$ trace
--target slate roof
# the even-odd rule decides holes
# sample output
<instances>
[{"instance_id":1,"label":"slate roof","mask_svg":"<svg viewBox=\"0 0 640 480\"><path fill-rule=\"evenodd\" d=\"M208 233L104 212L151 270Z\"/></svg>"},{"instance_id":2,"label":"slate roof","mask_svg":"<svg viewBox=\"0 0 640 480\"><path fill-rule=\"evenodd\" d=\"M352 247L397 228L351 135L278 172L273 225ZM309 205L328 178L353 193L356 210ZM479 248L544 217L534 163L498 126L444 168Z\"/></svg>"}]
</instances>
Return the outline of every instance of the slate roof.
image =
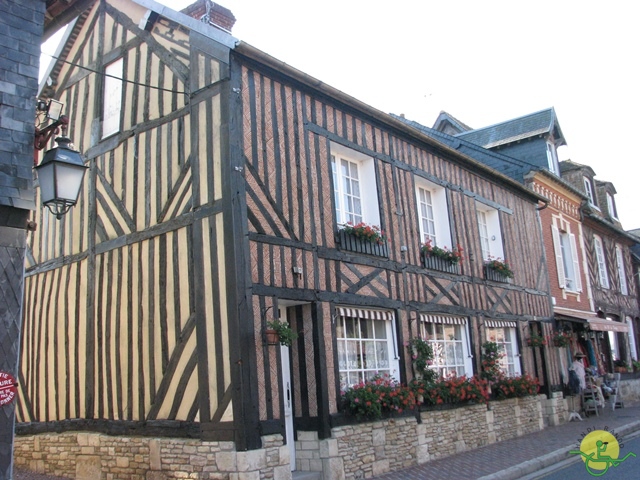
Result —
<instances>
[{"instance_id":1,"label":"slate roof","mask_svg":"<svg viewBox=\"0 0 640 480\"><path fill-rule=\"evenodd\" d=\"M524 183L524 175L532 170L541 170L538 166L525 161L508 156L498 152L489 150L481 146L463 139L459 135L452 136L403 117L396 115L390 114L395 118L427 135L468 156L521 183Z\"/></svg>"},{"instance_id":2,"label":"slate roof","mask_svg":"<svg viewBox=\"0 0 640 480\"><path fill-rule=\"evenodd\" d=\"M571 171L576 170L581 170L585 169L589 170L592 176L595 176L595 173L591 167L587 165L580 164L571 160L566 160L559 162L559 166L561 174Z\"/></svg>"},{"instance_id":3,"label":"slate roof","mask_svg":"<svg viewBox=\"0 0 640 480\"><path fill-rule=\"evenodd\" d=\"M474 129L465 124L456 118L452 115L445 111L441 111L438 116L432 128L439 131L442 131L445 124L450 124L451 128L456 129L460 133L472 130Z\"/></svg>"},{"instance_id":4,"label":"slate roof","mask_svg":"<svg viewBox=\"0 0 640 480\"><path fill-rule=\"evenodd\" d=\"M586 198L585 195L563 179L551 173L546 169L539 166L480 146L460 138L460 136L452 136L403 117L391 114L395 118L400 120L412 127L431 137L500 172L523 184L525 183L525 177L533 171L540 172L573 193L582 198Z\"/></svg>"},{"instance_id":5,"label":"slate roof","mask_svg":"<svg viewBox=\"0 0 640 480\"><path fill-rule=\"evenodd\" d=\"M506 121L498 124L461 133L455 136L465 140L482 146L486 148L490 148L511 143L540 135L553 133L555 138L560 141L555 146L567 145L563 136L558 123L554 108L544 110Z\"/></svg>"}]
</instances>

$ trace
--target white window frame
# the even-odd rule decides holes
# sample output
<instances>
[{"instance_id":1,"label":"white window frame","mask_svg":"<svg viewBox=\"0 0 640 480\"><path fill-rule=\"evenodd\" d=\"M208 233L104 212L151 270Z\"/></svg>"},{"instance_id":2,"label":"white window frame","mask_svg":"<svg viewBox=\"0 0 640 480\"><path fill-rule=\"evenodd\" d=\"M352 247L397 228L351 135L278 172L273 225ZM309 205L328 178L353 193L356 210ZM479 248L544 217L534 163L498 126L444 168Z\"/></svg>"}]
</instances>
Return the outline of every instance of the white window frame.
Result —
<instances>
[{"instance_id":1,"label":"white window frame","mask_svg":"<svg viewBox=\"0 0 640 480\"><path fill-rule=\"evenodd\" d=\"M354 225L363 222L371 225L380 226L380 217L375 167L373 158L366 155L331 141L331 161L336 220L339 226L349 223ZM349 165L349 175L345 175L344 166ZM351 198L351 205L348 204Z\"/></svg>"},{"instance_id":2,"label":"white window frame","mask_svg":"<svg viewBox=\"0 0 640 480\"><path fill-rule=\"evenodd\" d=\"M604 252L603 244L601 238L596 235L595 234L593 238L594 244L594 248L596 255L596 259L598 267L599 279L599 283L601 287L608 289L610 288L609 279L607 270L606 265L606 260Z\"/></svg>"},{"instance_id":3,"label":"white window frame","mask_svg":"<svg viewBox=\"0 0 640 480\"><path fill-rule=\"evenodd\" d=\"M586 195L588 198L589 203L594 206L596 205L593 189L592 183L590 178L586 176L583 176L583 181Z\"/></svg>"},{"instance_id":4,"label":"white window frame","mask_svg":"<svg viewBox=\"0 0 640 480\"><path fill-rule=\"evenodd\" d=\"M555 255L558 280L560 288L573 292L582 292L582 287L576 238L568 229L570 227L567 223L567 231L561 231L555 222L560 220L555 218L551 226Z\"/></svg>"},{"instance_id":5,"label":"white window frame","mask_svg":"<svg viewBox=\"0 0 640 480\"><path fill-rule=\"evenodd\" d=\"M103 97L103 108L102 137L104 138L120 131L121 127L122 95L123 97L123 84L122 80L123 76L124 62L122 57L105 66L105 71Z\"/></svg>"},{"instance_id":6,"label":"white window frame","mask_svg":"<svg viewBox=\"0 0 640 480\"><path fill-rule=\"evenodd\" d=\"M501 351L504 355L499 362L502 372L506 375L511 377L522 375L521 367L519 358L520 354L517 341L516 327L488 327L486 330L487 339L497 344L502 347Z\"/></svg>"},{"instance_id":7,"label":"white window frame","mask_svg":"<svg viewBox=\"0 0 640 480\"><path fill-rule=\"evenodd\" d=\"M615 219L618 219L617 214L616 206L615 204L615 200L612 194L608 192L606 192L607 205L610 216Z\"/></svg>"},{"instance_id":8,"label":"white window frame","mask_svg":"<svg viewBox=\"0 0 640 480\"><path fill-rule=\"evenodd\" d=\"M395 319L392 312L344 307L339 307L336 322L336 335L338 364L338 372L340 380L340 386L342 390L372 378L379 374L387 374L399 381L399 360L397 352L395 329ZM349 334L348 324L354 327L351 331L353 335ZM367 357L373 357L372 361Z\"/></svg>"},{"instance_id":9,"label":"white window frame","mask_svg":"<svg viewBox=\"0 0 640 480\"><path fill-rule=\"evenodd\" d=\"M624 295L628 295L628 287L625 268L624 263L624 256L622 248L620 245L616 245L616 260L619 279L620 285L620 292Z\"/></svg>"},{"instance_id":10,"label":"white window frame","mask_svg":"<svg viewBox=\"0 0 640 480\"><path fill-rule=\"evenodd\" d=\"M504 259L504 250L500 225L499 211L482 203L476 202L477 221L480 238L482 255L484 261L489 261L493 259Z\"/></svg>"},{"instance_id":11,"label":"white window frame","mask_svg":"<svg viewBox=\"0 0 640 480\"><path fill-rule=\"evenodd\" d=\"M550 142L547 142L547 151L548 167L551 172L559 176L560 174L559 165L558 161L557 150L554 144Z\"/></svg>"},{"instance_id":12,"label":"white window frame","mask_svg":"<svg viewBox=\"0 0 640 480\"><path fill-rule=\"evenodd\" d=\"M465 375L469 377L473 375L473 370L469 339L469 328L467 319L463 317L456 317L445 315L420 315L420 334L422 338L427 340L434 352L434 361L430 367L437 372L439 377L445 378L452 375L459 376ZM452 351L456 351L454 359L447 355Z\"/></svg>"},{"instance_id":13,"label":"white window frame","mask_svg":"<svg viewBox=\"0 0 640 480\"><path fill-rule=\"evenodd\" d=\"M427 240L431 240L431 244L442 248L447 247L454 248L451 242L450 226L446 194L446 189L440 186L421 178L416 178L416 191L417 211L419 226L421 243L426 243Z\"/></svg>"},{"instance_id":14,"label":"white window frame","mask_svg":"<svg viewBox=\"0 0 640 480\"><path fill-rule=\"evenodd\" d=\"M628 334L629 342L630 355L633 361L637 361L638 359L636 342L635 337L635 333L633 323L633 319L627 315L626 322L628 326L629 330Z\"/></svg>"}]
</instances>

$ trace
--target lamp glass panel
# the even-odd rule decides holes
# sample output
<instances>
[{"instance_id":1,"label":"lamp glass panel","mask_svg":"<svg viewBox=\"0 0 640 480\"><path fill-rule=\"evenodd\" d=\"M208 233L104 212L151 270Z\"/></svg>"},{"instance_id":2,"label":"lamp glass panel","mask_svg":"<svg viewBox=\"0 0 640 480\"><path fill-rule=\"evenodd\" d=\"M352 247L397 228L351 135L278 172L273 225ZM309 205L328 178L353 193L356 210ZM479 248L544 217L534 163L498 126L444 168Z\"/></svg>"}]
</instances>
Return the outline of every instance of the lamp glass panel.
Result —
<instances>
[{"instance_id":1,"label":"lamp glass panel","mask_svg":"<svg viewBox=\"0 0 640 480\"><path fill-rule=\"evenodd\" d=\"M52 200L55 198L54 177L54 164L50 163L41 166L37 168L37 171L40 188L41 197L41 201L44 203Z\"/></svg>"},{"instance_id":2,"label":"lamp glass panel","mask_svg":"<svg viewBox=\"0 0 640 480\"><path fill-rule=\"evenodd\" d=\"M56 167L57 198L68 200L75 202L77 199L85 171L85 167L81 167L69 165L59 164Z\"/></svg>"}]
</instances>

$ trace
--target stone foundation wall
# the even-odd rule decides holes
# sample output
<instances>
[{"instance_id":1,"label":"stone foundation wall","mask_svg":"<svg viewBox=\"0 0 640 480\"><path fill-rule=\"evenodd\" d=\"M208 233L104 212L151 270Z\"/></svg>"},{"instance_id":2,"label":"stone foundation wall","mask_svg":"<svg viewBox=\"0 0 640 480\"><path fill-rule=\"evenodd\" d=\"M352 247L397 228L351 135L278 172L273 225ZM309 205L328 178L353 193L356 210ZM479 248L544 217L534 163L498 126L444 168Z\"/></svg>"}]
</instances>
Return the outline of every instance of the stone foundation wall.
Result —
<instances>
[{"instance_id":1,"label":"stone foundation wall","mask_svg":"<svg viewBox=\"0 0 640 480\"><path fill-rule=\"evenodd\" d=\"M419 456L416 463L422 463L472 449L495 442L495 438L488 436L489 428L493 429L493 420L489 415L487 405L479 404L465 407L445 410L426 411L421 413L422 424L420 426L423 431L420 440Z\"/></svg>"},{"instance_id":2,"label":"stone foundation wall","mask_svg":"<svg viewBox=\"0 0 640 480\"><path fill-rule=\"evenodd\" d=\"M424 411L420 413L420 424L415 417L403 417L332 428L332 438L319 440L316 433L299 431L296 444L297 470L321 471L324 480L339 480L368 478L469 450L544 429L541 403L547 398L543 395L537 397L528 397L491 402L487 405L481 404L449 409Z\"/></svg>"},{"instance_id":3,"label":"stone foundation wall","mask_svg":"<svg viewBox=\"0 0 640 480\"><path fill-rule=\"evenodd\" d=\"M263 436L263 449L237 453L233 442L206 442L198 440L138 437L117 437L85 432L70 432L58 434L45 434L15 437L14 464L31 471L81 480L163 480L193 478L207 480L285 480L291 478L289 451L280 435Z\"/></svg>"},{"instance_id":4,"label":"stone foundation wall","mask_svg":"<svg viewBox=\"0 0 640 480\"><path fill-rule=\"evenodd\" d=\"M640 379L626 379L620 381L620 385L622 394L622 398L624 402L636 402L640 401Z\"/></svg>"},{"instance_id":5,"label":"stone foundation wall","mask_svg":"<svg viewBox=\"0 0 640 480\"><path fill-rule=\"evenodd\" d=\"M492 430L495 436L495 441L501 441L542 430L544 426L541 403L546 400L546 396L542 395L538 397L525 397L492 402L489 405L489 412L494 418L487 421L488 428L494 427Z\"/></svg>"},{"instance_id":6,"label":"stone foundation wall","mask_svg":"<svg viewBox=\"0 0 640 480\"><path fill-rule=\"evenodd\" d=\"M572 402L571 397L564 398L562 392L553 392L550 398L541 398L541 403L544 427L560 425L568 421L569 413L572 409ZM575 404L574 408L579 408L580 400L576 395L574 400Z\"/></svg>"},{"instance_id":7,"label":"stone foundation wall","mask_svg":"<svg viewBox=\"0 0 640 480\"><path fill-rule=\"evenodd\" d=\"M320 472L324 480L340 480L368 478L544 429L543 408L560 408L563 398L553 397L549 400L540 395L455 408L420 412L420 423L415 416L394 418L333 428L331 438L319 440L316 432L298 431L296 445L296 470ZM14 460L16 465L35 472L51 474L79 480L166 480L187 478L209 480L287 480L291 479L289 450L280 435L263 436L263 449L238 453L233 442L205 442L200 440L138 437L118 437L86 432L16 436Z\"/></svg>"}]
</instances>

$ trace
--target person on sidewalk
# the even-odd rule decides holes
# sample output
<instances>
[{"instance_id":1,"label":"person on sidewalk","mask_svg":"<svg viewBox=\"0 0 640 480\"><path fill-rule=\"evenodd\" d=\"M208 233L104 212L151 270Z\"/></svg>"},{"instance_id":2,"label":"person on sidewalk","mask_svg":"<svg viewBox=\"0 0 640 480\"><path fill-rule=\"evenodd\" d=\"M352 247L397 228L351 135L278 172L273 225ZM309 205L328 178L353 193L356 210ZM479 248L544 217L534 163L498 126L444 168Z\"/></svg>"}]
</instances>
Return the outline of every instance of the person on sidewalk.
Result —
<instances>
[{"instance_id":1,"label":"person on sidewalk","mask_svg":"<svg viewBox=\"0 0 640 480\"><path fill-rule=\"evenodd\" d=\"M586 357L583 353L577 352L574 357L574 360L570 368L575 371L579 379L580 383L580 390L584 390L586 388L585 373L585 367L582 359Z\"/></svg>"}]
</instances>

